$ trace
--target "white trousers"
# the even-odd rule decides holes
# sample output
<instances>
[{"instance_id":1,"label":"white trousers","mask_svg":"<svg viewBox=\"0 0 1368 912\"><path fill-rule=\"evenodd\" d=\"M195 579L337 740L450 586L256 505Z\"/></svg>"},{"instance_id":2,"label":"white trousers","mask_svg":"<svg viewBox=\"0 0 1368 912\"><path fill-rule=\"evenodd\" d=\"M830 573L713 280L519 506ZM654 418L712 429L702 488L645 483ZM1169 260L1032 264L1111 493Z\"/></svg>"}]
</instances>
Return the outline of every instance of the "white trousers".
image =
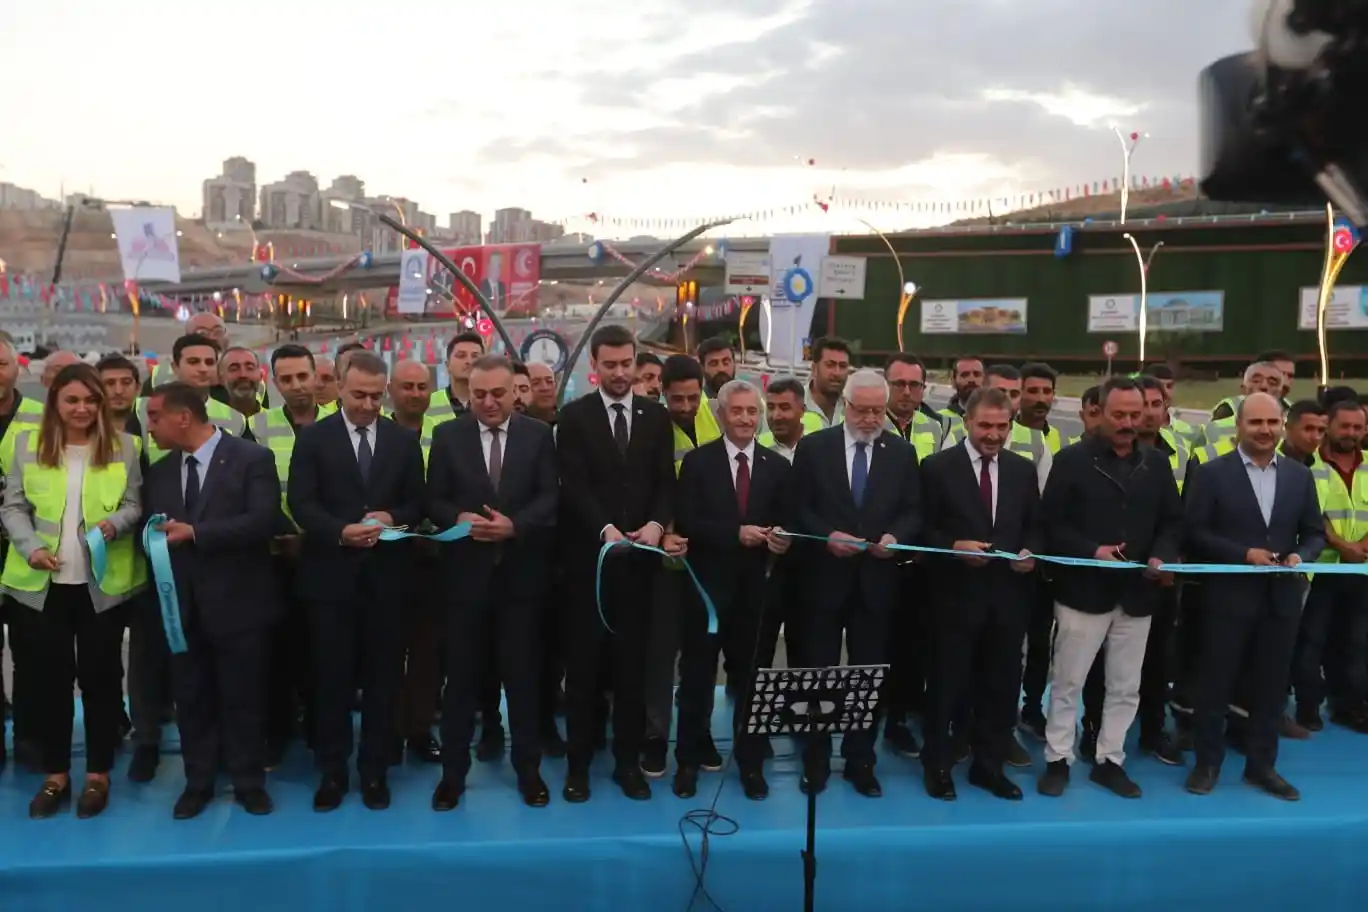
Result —
<instances>
[{"instance_id":1,"label":"white trousers","mask_svg":"<svg viewBox=\"0 0 1368 912\"><path fill-rule=\"evenodd\" d=\"M1091 667L1105 643L1105 698L1096 751L1096 762L1124 763L1124 740L1138 710L1140 682L1151 619L1127 616L1119 607L1106 614L1088 614L1055 602L1056 627L1044 756L1047 762L1063 760L1073 764L1080 696Z\"/></svg>"}]
</instances>

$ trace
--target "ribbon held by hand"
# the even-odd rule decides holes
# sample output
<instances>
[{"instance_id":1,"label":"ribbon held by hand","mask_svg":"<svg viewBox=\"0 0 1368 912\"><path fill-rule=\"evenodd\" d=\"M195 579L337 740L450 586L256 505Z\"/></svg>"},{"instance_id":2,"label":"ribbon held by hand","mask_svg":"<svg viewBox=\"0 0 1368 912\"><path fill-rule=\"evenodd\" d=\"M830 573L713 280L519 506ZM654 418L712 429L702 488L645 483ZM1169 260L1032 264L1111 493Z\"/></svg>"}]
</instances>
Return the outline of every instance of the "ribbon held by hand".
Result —
<instances>
[{"instance_id":1,"label":"ribbon held by hand","mask_svg":"<svg viewBox=\"0 0 1368 912\"><path fill-rule=\"evenodd\" d=\"M601 589L603 576L604 562L613 550L618 548L639 550L677 560L688 574L707 612L707 633L716 634L718 630L718 623L715 605L686 558L678 555L671 555L661 548L625 539L603 543L598 553L596 569L595 588L596 605L603 626L610 633L615 633L606 618L603 606Z\"/></svg>"}]
</instances>

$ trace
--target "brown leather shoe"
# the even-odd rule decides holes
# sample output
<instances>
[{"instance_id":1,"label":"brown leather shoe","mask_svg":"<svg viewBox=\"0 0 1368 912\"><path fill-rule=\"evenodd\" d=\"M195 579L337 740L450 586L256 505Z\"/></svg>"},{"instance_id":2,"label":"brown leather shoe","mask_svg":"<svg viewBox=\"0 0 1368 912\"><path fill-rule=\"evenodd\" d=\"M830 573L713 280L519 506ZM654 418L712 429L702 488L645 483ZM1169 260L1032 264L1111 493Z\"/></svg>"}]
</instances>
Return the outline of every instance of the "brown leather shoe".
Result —
<instances>
[{"instance_id":1,"label":"brown leather shoe","mask_svg":"<svg viewBox=\"0 0 1368 912\"><path fill-rule=\"evenodd\" d=\"M52 817L65 805L69 804L71 797L71 791L70 782L61 782L49 779L45 781L38 792L32 800L29 807L29 815L31 819L44 819Z\"/></svg>"},{"instance_id":2,"label":"brown leather shoe","mask_svg":"<svg viewBox=\"0 0 1368 912\"><path fill-rule=\"evenodd\" d=\"M104 811L108 804L109 784L108 779L88 779L81 794L77 801L76 810L77 817L81 819L89 819L97 816Z\"/></svg>"}]
</instances>

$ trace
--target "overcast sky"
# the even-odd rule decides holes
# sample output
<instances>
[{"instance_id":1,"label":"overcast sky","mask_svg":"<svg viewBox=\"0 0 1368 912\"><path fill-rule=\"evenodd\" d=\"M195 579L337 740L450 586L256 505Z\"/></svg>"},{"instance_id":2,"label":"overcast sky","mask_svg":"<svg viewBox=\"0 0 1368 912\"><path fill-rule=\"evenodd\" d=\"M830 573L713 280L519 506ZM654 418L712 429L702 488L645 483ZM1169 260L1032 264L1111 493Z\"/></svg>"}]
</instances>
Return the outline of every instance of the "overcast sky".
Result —
<instances>
[{"instance_id":1,"label":"overcast sky","mask_svg":"<svg viewBox=\"0 0 1368 912\"><path fill-rule=\"evenodd\" d=\"M261 184L296 169L311 170L325 186L339 173L357 174L372 194L408 195L432 213L522 205L544 218L576 219L591 211L618 217L680 218L783 207L824 195L925 202L1039 191L1120 176L1122 154L1109 126L1148 133L1133 161L1137 174L1188 175L1196 168L1196 75L1206 62L1247 47L1247 0L496 0L412 0L392 5L346 0L243 0L213 4L166 0L47 0L9 4L0 33L0 179L55 196L60 188L176 204L186 214L200 210L200 183L235 153L255 160Z\"/></svg>"}]
</instances>

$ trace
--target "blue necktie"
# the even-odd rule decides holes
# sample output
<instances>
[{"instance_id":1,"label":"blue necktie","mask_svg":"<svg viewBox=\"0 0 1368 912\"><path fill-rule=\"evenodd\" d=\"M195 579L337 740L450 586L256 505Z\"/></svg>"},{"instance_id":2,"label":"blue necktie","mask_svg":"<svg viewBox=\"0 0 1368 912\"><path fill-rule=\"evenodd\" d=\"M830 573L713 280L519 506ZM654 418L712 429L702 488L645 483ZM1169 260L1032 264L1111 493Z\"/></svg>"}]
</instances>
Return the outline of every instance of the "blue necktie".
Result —
<instances>
[{"instance_id":1,"label":"blue necktie","mask_svg":"<svg viewBox=\"0 0 1368 912\"><path fill-rule=\"evenodd\" d=\"M868 475L868 464L867 443L857 441L851 474L851 492L853 500L857 508L862 507Z\"/></svg>"}]
</instances>

